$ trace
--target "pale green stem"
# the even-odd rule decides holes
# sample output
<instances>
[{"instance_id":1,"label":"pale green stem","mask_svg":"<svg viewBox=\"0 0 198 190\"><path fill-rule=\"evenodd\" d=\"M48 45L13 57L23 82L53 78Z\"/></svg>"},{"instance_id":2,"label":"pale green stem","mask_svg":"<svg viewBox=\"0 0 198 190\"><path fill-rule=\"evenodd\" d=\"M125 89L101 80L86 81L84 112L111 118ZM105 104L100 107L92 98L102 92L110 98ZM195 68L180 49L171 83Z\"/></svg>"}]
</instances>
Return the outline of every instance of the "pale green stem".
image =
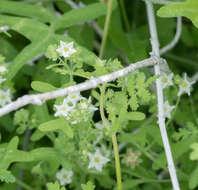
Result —
<instances>
[{"instance_id":1,"label":"pale green stem","mask_svg":"<svg viewBox=\"0 0 198 190\"><path fill-rule=\"evenodd\" d=\"M115 132L112 136L112 140L114 152L115 162L116 172L116 176L117 180L118 190L122 190L123 189L122 186L122 180L121 171L120 162L118 146L117 141L116 134ZM101 90L100 103L100 114L103 122L106 129L108 130L110 127L104 113L104 100L105 90L105 86L103 85L100 90Z\"/></svg>"},{"instance_id":2,"label":"pale green stem","mask_svg":"<svg viewBox=\"0 0 198 190\"><path fill-rule=\"evenodd\" d=\"M127 32L131 31L130 30L130 26L127 15L124 3L124 0L120 0L120 7L123 18L126 28Z\"/></svg>"},{"instance_id":3,"label":"pale green stem","mask_svg":"<svg viewBox=\"0 0 198 190\"><path fill-rule=\"evenodd\" d=\"M123 189L122 186L122 180L121 171L120 162L119 153L117 139L115 132L112 136L112 140L114 152L115 161L116 171L116 176L117 180L118 190L122 190Z\"/></svg>"},{"instance_id":4,"label":"pale green stem","mask_svg":"<svg viewBox=\"0 0 198 190\"><path fill-rule=\"evenodd\" d=\"M122 190L122 186L121 171L120 164L119 153L117 141L116 134L113 134L112 137L113 146L114 152L115 162L116 172L116 176L117 180L118 190ZM109 0L108 3L107 13L105 22L104 33L102 41L101 49L100 50L99 56L102 60L104 53L104 51L107 39L110 22L111 18L112 10L113 0ZM104 113L104 101L105 89L105 85L103 85L100 90L101 90L100 103L100 111L101 117L105 127L108 129L110 127Z\"/></svg>"},{"instance_id":5,"label":"pale green stem","mask_svg":"<svg viewBox=\"0 0 198 190\"><path fill-rule=\"evenodd\" d=\"M113 0L109 0L107 6L108 6L107 9L107 13L105 22L104 31L102 42L100 51L99 56L101 58L103 58L104 52L104 51L106 44L108 33L110 22L112 11Z\"/></svg>"}]
</instances>

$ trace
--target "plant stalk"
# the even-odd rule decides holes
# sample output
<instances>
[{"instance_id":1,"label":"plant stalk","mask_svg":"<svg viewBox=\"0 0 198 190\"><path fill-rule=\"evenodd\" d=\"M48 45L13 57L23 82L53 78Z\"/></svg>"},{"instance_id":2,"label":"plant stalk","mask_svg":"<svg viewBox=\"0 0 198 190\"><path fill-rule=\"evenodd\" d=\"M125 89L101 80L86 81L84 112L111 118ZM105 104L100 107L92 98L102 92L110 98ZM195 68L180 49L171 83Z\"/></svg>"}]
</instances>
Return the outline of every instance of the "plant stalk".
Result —
<instances>
[{"instance_id":1,"label":"plant stalk","mask_svg":"<svg viewBox=\"0 0 198 190\"><path fill-rule=\"evenodd\" d=\"M112 13L113 1L114 0L109 0L107 6L107 13L105 23L103 36L102 41L101 47L99 55L100 58L102 59L104 55L104 51L106 44L108 33L110 22Z\"/></svg>"},{"instance_id":2,"label":"plant stalk","mask_svg":"<svg viewBox=\"0 0 198 190\"><path fill-rule=\"evenodd\" d=\"M115 132L112 136L112 140L114 152L115 161L116 173L117 182L118 190L123 190L122 185L122 181L121 170L120 163L119 152L117 140L116 135L116 134ZM105 85L104 85L99 89L101 90L100 103L100 114L105 127L108 130L110 128L109 124L105 116L104 111L104 103L105 89Z\"/></svg>"},{"instance_id":3,"label":"plant stalk","mask_svg":"<svg viewBox=\"0 0 198 190\"><path fill-rule=\"evenodd\" d=\"M167 160L168 164L169 173L170 175L173 188L173 190L180 190L175 167L173 159L169 142L165 124L164 112L163 91L160 79L157 79L156 84L157 94L158 114L158 121L161 135L164 147ZM147 14L148 18L149 26L151 38L152 51L152 55L155 56L160 57L159 43L158 38L157 30L153 6L150 0L145 0L147 10ZM155 65L154 70L155 68L155 75L160 75L160 67L159 65Z\"/></svg>"},{"instance_id":4,"label":"plant stalk","mask_svg":"<svg viewBox=\"0 0 198 190\"><path fill-rule=\"evenodd\" d=\"M127 15L124 3L124 0L120 0L119 3L120 1L120 7L123 18L127 32L131 31L130 30L130 26Z\"/></svg>"}]
</instances>

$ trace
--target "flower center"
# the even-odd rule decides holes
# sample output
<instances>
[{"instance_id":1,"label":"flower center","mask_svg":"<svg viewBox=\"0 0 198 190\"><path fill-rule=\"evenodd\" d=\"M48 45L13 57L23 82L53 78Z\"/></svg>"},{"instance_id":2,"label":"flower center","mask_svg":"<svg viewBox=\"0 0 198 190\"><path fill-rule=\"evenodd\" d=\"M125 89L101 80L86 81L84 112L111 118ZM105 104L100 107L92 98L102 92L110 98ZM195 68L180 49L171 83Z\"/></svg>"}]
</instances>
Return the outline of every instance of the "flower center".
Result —
<instances>
[{"instance_id":1,"label":"flower center","mask_svg":"<svg viewBox=\"0 0 198 190\"><path fill-rule=\"evenodd\" d=\"M1 99L4 100L6 99L6 96L5 95L1 95Z\"/></svg>"},{"instance_id":2,"label":"flower center","mask_svg":"<svg viewBox=\"0 0 198 190\"><path fill-rule=\"evenodd\" d=\"M66 54L69 50L69 48L65 47L64 46L64 51Z\"/></svg>"},{"instance_id":3,"label":"flower center","mask_svg":"<svg viewBox=\"0 0 198 190\"><path fill-rule=\"evenodd\" d=\"M167 83L168 81L169 80L165 77L163 77L162 80L163 83Z\"/></svg>"},{"instance_id":4,"label":"flower center","mask_svg":"<svg viewBox=\"0 0 198 190\"><path fill-rule=\"evenodd\" d=\"M66 175L65 173L63 176L64 179L67 179L68 177L67 173Z\"/></svg>"},{"instance_id":5,"label":"flower center","mask_svg":"<svg viewBox=\"0 0 198 190\"><path fill-rule=\"evenodd\" d=\"M61 111L66 111L67 109L64 105L61 109Z\"/></svg>"},{"instance_id":6,"label":"flower center","mask_svg":"<svg viewBox=\"0 0 198 190\"><path fill-rule=\"evenodd\" d=\"M99 157L95 157L94 160L95 163L100 163L100 158Z\"/></svg>"},{"instance_id":7,"label":"flower center","mask_svg":"<svg viewBox=\"0 0 198 190\"><path fill-rule=\"evenodd\" d=\"M184 88L188 88L188 83L186 82L182 82L181 86Z\"/></svg>"}]
</instances>

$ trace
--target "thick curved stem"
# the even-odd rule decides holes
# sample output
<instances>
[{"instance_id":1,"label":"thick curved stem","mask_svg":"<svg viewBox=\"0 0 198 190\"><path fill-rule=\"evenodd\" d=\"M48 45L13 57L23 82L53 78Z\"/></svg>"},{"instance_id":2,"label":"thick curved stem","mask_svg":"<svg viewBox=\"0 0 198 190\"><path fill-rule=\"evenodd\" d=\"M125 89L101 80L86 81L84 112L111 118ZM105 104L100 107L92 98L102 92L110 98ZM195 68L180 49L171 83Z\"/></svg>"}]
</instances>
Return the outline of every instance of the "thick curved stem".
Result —
<instances>
[{"instance_id":1,"label":"thick curved stem","mask_svg":"<svg viewBox=\"0 0 198 190\"><path fill-rule=\"evenodd\" d=\"M176 171L172 155L169 142L165 124L164 111L163 95L163 91L160 78L159 80L158 78L156 82L157 93L158 113L158 121L162 139L168 164L169 173L170 173L171 180L173 187L174 190L180 190L180 189L176 173ZM145 1L146 5L148 18L150 33L151 37L152 53L154 55L160 57L159 47L158 36L157 32L155 19L153 7L152 3L148 0ZM155 69L155 75L160 75L160 66L158 65L156 65L154 69Z\"/></svg>"},{"instance_id":2,"label":"thick curved stem","mask_svg":"<svg viewBox=\"0 0 198 190\"><path fill-rule=\"evenodd\" d=\"M160 55L161 55L169 51L175 47L179 40L181 36L182 30L182 17L177 17L177 23L176 32L173 40L168 44L164 47L160 49Z\"/></svg>"}]
</instances>

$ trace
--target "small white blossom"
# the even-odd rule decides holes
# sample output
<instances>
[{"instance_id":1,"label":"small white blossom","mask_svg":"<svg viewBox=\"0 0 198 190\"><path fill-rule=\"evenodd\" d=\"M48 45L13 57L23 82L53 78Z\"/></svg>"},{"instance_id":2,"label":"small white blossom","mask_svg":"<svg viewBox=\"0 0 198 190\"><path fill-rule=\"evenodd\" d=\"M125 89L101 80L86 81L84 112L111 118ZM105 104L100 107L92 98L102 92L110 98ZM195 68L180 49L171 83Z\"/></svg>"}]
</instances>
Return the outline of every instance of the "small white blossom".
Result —
<instances>
[{"instance_id":1,"label":"small white blossom","mask_svg":"<svg viewBox=\"0 0 198 190\"><path fill-rule=\"evenodd\" d=\"M0 65L0 72L1 74L6 72L7 71L7 67L4 65Z\"/></svg>"},{"instance_id":2,"label":"small white blossom","mask_svg":"<svg viewBox=\"0 0 198 190\"><path fill-rule=\"evenodd\" d=\"M83 99L83 98L80 94L80 92L76 92L78 93L73 93L68 95L67 97L68 101L72 102L74 105L79 101Z\"/></svg>"},{"instance_id":3,"label":"small white blossom","mask_svg":"<svg viewBox=\"0 0 198 190\"><path fill-rule=\"evenodd\" d=\"M2 106L6 105L6 104L11 102L11 94L9 89L5 91L1 90L0 91L0 105Z\"/></svg>"},{"instance_id":4,"label":"small white blossom","mask_svg":"<svg viewBox=\"0 0 198 190\"><path fill-rule=\"evenodd\" d=\"M11 28L8 26L1 26L0 29L0 31L5 32L6 32Z\"/></svg>"},{"instance_id":5,"label":"small white blossom","mask_svg":"<svg viewBox=\"0 0 198 190\"><path fill-rule=\"evenodd\" d=\"M101 172L103 167L106 163L110 161L109 159L103 156L102 155L99 150L98 148L94 154L93 154L89 152L88 151L88 155L90 160L88 167L89 168L95 168L96 170Z\"/></svg>"},{"instance_id":6,"label":"small white blossom","mask_svg":"<svg viewBox=\"0 0 198 190\"><path fill-rule=\"evenodd\" d=\"M164 116L165 118L169 118L170 120L171 116L171 111L176 107L174 106L170 106L169 102L167 100L164 104Z\"/></svg>"},{"instance_id":7,"label":"small white blossom","mask_svg":"<svg viewBox=\"0 0 198 190\"><path fill-rule=\"evenodd\" d=\"M56 109L57 110L55 114L56 117L61 116L69 117L68 116L69 112L73 110L74 109L74 105L72 103L71 105L67 98L66 97L61 105L54 105L54 106Z\"/></svg>"},{"instance_id":8,"label":"small white blossom","mask_svg":"<svg viewBox=\"0 0 198 190\"><path fill-rule=\"evenodd\" d=\"M76 52L76 51L73 47L73 42L68 43L61 41L60 42L60 47L57 49L56 50L59 54L60 52L60 55L66 58L71 56L72 54Z\"/></svg>"},{"instance_id":9,"label":"small white blossom","mask_svg":"<svg viewBox=\"0 0 198 190\"><path fill-rule=\"evenodd\" d=\"M73 172L71 171L66 170L63 168L58 172L57 171L56 176L58 180L59 180L61 185L63 185L70 184L72 181L72 179L71 179L73 175Z\"/></svg>"},{"instance_id":10,"label":"small white blossom","mask_svg":"<svg viewBox=\"0 0 198 190\"><path fill-rule=\"evenodd\" d=\"M181 96L183 93L187 93L188 95L189 97L190 95L191 86L196 82L194 81L191 82L187 80L187 75L188 74L184 73L184 78L180 85L179 84L179 89L178 96Z\"/></svg>"},{"instance_id":11,"label":"small white blossom","mask_svg":"<svg viewBox=\"0 0 198 190\"><path fill-rule=\"evenodd\" d=\"M173 73L168 74L164 73L162 73L161 78L162 88L165 88L169 86L173 85L173 80L172 82L173 77Z\"/></svg>"},{"instance_id":12,"label":"small white blossom","mask_svg":"<svg viewBox=\"0 0 198 190\"><path fill-rule=\"evenodd\" d=\"M0 84L2 84L6 79L1 77L0 75Z\"/></svg>"}]
</instances>

